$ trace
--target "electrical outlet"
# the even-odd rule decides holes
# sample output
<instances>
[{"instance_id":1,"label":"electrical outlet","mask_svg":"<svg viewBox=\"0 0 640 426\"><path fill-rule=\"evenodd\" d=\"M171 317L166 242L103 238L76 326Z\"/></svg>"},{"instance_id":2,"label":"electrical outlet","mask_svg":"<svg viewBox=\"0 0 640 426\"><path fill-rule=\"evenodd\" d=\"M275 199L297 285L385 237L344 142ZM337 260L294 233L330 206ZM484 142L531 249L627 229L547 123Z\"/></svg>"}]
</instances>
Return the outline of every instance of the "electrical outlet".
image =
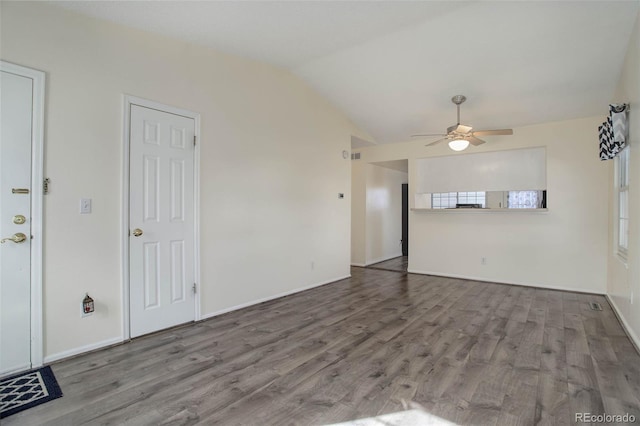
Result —
<instances>
[{"instance_id":1,"label":"electrical outlet","mask_svg":"<svg viewBox=\"0 0 640 426\"><path fill-rule=\"evenodd\" d=\"M487 263L487 258L485 257L481 257L480 263L482 264L480 265L486 265Z\"/></svg>"}]
</instances>

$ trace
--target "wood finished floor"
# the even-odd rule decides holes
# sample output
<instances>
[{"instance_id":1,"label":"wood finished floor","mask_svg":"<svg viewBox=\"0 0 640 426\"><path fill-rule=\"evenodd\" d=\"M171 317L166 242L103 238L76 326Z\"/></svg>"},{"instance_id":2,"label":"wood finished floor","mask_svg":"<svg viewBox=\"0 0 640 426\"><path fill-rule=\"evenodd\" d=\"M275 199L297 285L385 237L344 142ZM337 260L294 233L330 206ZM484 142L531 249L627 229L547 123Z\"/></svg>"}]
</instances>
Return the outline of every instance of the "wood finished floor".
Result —
<instances>
[{"instance_id":1,"label":"wood finished floor","mask_svg":"<svg viewBox=\"0 0 640 426\"><path fill-rule=\"evenodd\" d=\"M501 425L572 424L576 412L619 414L632 413L640 420L640 359L603 296L597 296L352 267L352 278L176 329L141 338L125 344L51 365L65 396L2 420L3 425L33 425L128 424L321 425L403 411L403 401L414 401L430 413L457 424ZM603 312L589 310L589 300L603 304Z\"/></svg>"},{"instance_id":2,"label":"wood finished floor","mask_svg":"<svg viewBox=\"0 0 640 426\"><path fill-rule=\"evenodd\" d=\"M374 269L379 269L393 271L402 272L406 272L408 267L408 256L400 256L395 258L380 262L367 266L367 268Z\"/></svg>"}]
</instances>

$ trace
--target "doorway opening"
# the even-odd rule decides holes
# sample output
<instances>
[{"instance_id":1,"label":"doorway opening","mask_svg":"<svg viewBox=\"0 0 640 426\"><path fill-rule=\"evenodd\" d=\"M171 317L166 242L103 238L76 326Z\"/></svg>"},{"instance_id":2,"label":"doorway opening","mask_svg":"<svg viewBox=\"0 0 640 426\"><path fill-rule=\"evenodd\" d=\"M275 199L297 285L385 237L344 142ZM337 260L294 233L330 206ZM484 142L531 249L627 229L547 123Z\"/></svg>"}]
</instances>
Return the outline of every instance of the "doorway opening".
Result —
<instances>
[{"instance_id":1,"label":"doorway opening","mask_svg":"<svg viewBox=\"0 0 640 426\"><path fill-rule=\"evenodd\" d=\"M402 272L407 272L409 251L409 216L408 159L367 163L366 178L366 267Z\"/></svg>"}]
</instances>

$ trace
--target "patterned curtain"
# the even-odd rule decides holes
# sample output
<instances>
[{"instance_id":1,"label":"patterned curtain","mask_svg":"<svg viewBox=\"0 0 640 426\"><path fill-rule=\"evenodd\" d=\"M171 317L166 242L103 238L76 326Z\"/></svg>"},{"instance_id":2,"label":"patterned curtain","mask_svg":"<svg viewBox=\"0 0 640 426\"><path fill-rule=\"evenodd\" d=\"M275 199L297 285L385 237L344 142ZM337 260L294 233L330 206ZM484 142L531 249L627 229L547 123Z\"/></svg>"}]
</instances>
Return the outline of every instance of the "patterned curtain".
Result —
<instances>
[{"instance_id":1,"label":"patterned curtain","mask_svg":"<svg viewBox=\"0 0 640 426\"><path fill-rule=\"evenodd\" d=\"M600 159L605 160L612 159L625 147L628 136L628 126L627 119L629 108L629 104L609 104L609 115L604 123L598 127L600 151Z\"/></svg>"}]
</instances>

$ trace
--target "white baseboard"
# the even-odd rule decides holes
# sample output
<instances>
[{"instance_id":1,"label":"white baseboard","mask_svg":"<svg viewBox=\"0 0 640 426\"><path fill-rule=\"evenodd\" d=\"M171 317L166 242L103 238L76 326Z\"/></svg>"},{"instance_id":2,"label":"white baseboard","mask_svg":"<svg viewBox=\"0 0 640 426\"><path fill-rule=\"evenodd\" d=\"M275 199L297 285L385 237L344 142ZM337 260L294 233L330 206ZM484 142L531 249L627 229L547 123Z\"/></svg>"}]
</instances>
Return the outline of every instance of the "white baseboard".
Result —
<instances>
[{"instance_id":1,"label":"white baseboard","mask_svg":"<svg viewBox=\"0 0 640 426\"><path fill-rule=\"evenodd\" d=\"M618 306L612 298L607 294L605 296L610 305L611 305L616 316L621 323L625 332L630 339L632 343L635 347L636 351L640 354L640 339L622 314Z\"/></svg>"},{"instance_id":2,"label":"white baseboard","mask_svg":"<svg viewBox=\"0 0 640 426\"><path fill-rule=\"evenodd\" d=\"M552 290L556 290L592 294L605 295L605 291L589 290L579 289L567 287L556 286L552 286L511 281L506 281L462 275L441 273L442 272L435 272L423 271L411 269L406 272L425 275L429 275L470 280L483 282L504 284L536 288L540 288Z\"/></svg>"},{"instance_id":3,"label":"white baseboard","mask_svg":"<svg viewBox=\"0 0 640 426\"><path fill-rule=\"evenodd\" d=\"M44 362L46 364L51 363L57 361L78 355L117 344L124 342L122 335L120 337L109 339L99 342L75 348L69 350L46 356L45 355Z\"/></svg>"},{"instance_id":4,"label":"white baseboard","mask_svg":"<svg viewBox=\"0 0 640 426\"><path fill-rule=\"evenodd\" d=\"M378 263L396 258L402 256L402 252L400 252L400 253L388 256L370 261L366 262L364 266L368 266Z\"/></svg>"},{"instance_id":5,"label":"white baseboard","mask_svg":"<svg viewBox=\"0 0 640 426\"><path fill-rule=\"evenodd\" d=\"M352 276L350 274L341 277L335 278L308 286L285 292L238 305L211 313L205 314L201 316L200 320L204 320L218 316L223 314L241 309L290 295L325 285L349 278Z\"/></svg>"},{"instance_id":6,"label":"white baseboard","mask_svg":"<svg viewBox=\"0 0 640 426\"><path fill-rule=\"evenodd\" d=\"M351 266L362 267L366 267L367 265L363 263L351 263Z\"/></svg>"}]
</instances>

